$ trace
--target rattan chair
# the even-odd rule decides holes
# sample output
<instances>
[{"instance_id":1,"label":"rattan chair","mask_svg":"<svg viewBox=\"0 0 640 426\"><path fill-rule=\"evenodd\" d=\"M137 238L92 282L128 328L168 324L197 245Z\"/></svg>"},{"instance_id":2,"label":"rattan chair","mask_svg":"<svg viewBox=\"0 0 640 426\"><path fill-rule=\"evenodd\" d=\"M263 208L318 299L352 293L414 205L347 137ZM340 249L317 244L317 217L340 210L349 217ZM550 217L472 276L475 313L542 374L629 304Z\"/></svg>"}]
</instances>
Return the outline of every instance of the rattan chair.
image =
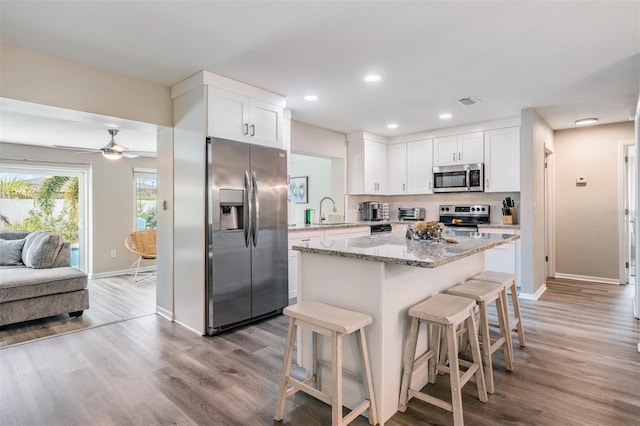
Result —
<instances>
[{"instance_id":1,"label":"rattan chair","mask_svg":"<svg viewBox=\"0 0 640 426\"><path fill-rule=\"evenodd\" d=\"M134 281L139 281L155 275L155 272L144 276L138 279L137 277L140 266L142 260L156 260L156 232L155 228L150 230L138 230L130 233L125 240L125 245L128 250L139 256L136 262L133 263L129 269L130 271L135 267Z\"/></svg>"}]
</instances>

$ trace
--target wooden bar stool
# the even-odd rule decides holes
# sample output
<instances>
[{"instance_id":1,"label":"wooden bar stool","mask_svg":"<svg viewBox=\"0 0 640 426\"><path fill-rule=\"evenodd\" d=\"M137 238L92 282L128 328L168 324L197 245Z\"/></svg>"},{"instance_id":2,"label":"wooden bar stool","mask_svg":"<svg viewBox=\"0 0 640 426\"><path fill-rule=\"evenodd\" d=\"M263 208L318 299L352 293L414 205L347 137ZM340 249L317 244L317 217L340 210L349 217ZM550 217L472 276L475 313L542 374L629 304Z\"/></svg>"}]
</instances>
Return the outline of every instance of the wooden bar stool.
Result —
<instances>
[{"instance_id":1,"label":"wooden bar stool","mask_svg":"<svg viewBox=\"0 0 640 426\"><path fill-rule=\"evenodd\" d=\"M371 372L365 336L364 327L372 323L372 319L369 315L339 308L318 302L305 301L287 307L283 310L284 314L290 317L287 339L276 406L275 421L283 420L286 398L298 392L302 391L332 406L332 426L347 425L365 410L369 409L369 422L372 426L377 424L377 411L374 395ZM342 337L357 332L362 366L362 378L365 400L351 411L346 417L342 418ZM312 331L313 339L313 367L312 376L304 381L296 380L290 376L292 358L297 327L307 328ZM331 337L332 366L332 394L321 392L318 371L318 335Z\"/></svg>"},{"instance_id":2,"label":"wooden bar stool","mask_svg":"<svg viewBox=\"0 0 640 426\"><path fill-rule=\"evenodd\" d=\"M492 355L495 352L501 347L503 348L506 367L507 370L513 370L513 355L508 328L508 319L506 316L506 291L504 287L497 283L472 279L464 283L449 289L445 293L472 299L477 303L480 313L480 327L481 343L487 392L493 394L494 390ZM489 333L489 321L487 307L488 304L495 301L497 310L500 332L500 337L492 342Z\"/></svg>"},{"instance_id":3,"label":"wooden bar stool","mask_svg":"<svg viewBox=\"0 0 640 426\"><path fill-rule=\"evenodd\" d=\"M511 292L512 304L515 318L513 321L509 318L509 327L510 331L517 332L519 344L520 347L525 347L525 339L518 300L515 274L492 271L486 271L476 275L472 279L499 283L504 286L506 290ZM507 314L510 318L510 315L507 308Z\"/></svg>"},{"instance_id":4,"label":"wooden bar stool","mask_svg":"<svg viewBox=\"0 0 640 426\"><path fill-rule=\"evenodd\" d=\"M410 398L414 397L431 404L452 412L455 426L464 425L461 388L475 375L476 383L480 401L487 402L487 395L479 346L476 330L475 317L473 311L476 304L472 299L445 294L438 294L410 308L409 315L412 319L405 351L404 367L401 385L399 404L399 411L405 412ZM451 386L451 403L416 390L411 389L411 381L414 370L427 362L430 374L435 363L434 373L443 372L449 373ZM416 359L415 355L419 326L422 321L431 326L429 350ZM461 332L468 332L471 345L473 363L458 358L458 326L462 326ZM444 336L446 341L449 365L445 365L445 359L438 357L437 342L435 330L445 331ZM466 368L461 377L460 365ZM435 374L429 378L435 380Z\"/></svg>"}]
</instances>

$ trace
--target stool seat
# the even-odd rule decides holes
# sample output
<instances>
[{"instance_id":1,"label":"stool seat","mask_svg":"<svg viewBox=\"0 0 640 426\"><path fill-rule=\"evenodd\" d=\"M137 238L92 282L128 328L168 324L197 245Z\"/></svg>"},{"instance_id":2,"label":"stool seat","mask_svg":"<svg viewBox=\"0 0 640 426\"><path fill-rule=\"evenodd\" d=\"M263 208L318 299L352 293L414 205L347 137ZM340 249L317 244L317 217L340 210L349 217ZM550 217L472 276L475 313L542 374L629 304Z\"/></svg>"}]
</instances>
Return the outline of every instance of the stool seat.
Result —
<instances>
[{"instance_id":1,"label":"stool seat","mask_svg":"<svg viewBox=\"0 0 640 426\"><path fill-rule=\"evenodd\" d=\"M504 288L502 285L492 282L472 279L447 290L448 294L470 298L478 302L490 300L494 300Z\"/></svg>"},{"instance_id":2,"label":"stool seat","mask_svg":"<svg viewBox=\"0 0 640 426\"><path fill-rule=\"evenodd\" d=\"M341 334L349 334L366 326L372 323L372 319L369 315L358 312L351 311L318 302L310 301L305 301L284 308L283 313L288 316L295 318L316 326L337 332Z\"/></svg>"},{"instance_id":3,"label":"stool seat","mask_svg":"<svg viewBox=\"0 0 640 426\"><path fill-rule=\"evenodd\" d=\"M516 279L516 275L515 274L493 271L485 271L472 277L472 279L485 281L496 282L504 285L508 284Z\"/></svg>"},{"instance_id":4,"label":"stool seat","mask_svg":"<svg viewBox=\"0 0 640 426\"><path fill-rule=\"evenodd\" d=\"M461 323L468 315L468 312L475 306L475 302L468 298L456 296L448 294L437 294L415 305L409 309L409 316L417 318L426 321L445 325Z\"/></svg>"}]
</instances>

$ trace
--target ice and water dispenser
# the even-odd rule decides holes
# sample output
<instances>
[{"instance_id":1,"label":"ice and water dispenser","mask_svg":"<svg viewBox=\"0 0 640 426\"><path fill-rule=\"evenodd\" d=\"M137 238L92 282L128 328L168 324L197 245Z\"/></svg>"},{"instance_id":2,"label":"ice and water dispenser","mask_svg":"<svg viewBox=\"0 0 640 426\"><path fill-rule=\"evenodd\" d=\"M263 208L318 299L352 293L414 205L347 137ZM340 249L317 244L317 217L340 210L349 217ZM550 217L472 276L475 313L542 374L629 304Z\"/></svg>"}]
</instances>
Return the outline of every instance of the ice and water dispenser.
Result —
<instances>
[{"instance_id":1,"label":"ice and water dispenser","mask_svg":"<svg viewBox=\"0 0 640 426\"><path fill-rule=\"evenodd\" d=\"M220 189L220 230L231 230L244 229L244 189Z\"/></svg>"}]
</instances>

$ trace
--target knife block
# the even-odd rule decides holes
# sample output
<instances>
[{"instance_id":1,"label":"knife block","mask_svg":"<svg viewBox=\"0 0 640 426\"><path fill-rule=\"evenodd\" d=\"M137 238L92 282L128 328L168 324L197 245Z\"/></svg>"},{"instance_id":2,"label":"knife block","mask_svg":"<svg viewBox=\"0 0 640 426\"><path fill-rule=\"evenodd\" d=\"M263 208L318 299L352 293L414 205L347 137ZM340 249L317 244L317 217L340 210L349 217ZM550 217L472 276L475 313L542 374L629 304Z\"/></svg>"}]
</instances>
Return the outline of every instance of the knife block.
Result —
<instances>
[{"instance_id":1,"label":"knife block","mask_svg":"<svg viewBox=\"0 0 640 426\"><path fill-rule=\"evenodd\" d=\"M509 215L503 215L502 218L502 223L506 225L517 224L516 208L512 207L510 208L509 209Z\"/></svg>"}]
</instances>

